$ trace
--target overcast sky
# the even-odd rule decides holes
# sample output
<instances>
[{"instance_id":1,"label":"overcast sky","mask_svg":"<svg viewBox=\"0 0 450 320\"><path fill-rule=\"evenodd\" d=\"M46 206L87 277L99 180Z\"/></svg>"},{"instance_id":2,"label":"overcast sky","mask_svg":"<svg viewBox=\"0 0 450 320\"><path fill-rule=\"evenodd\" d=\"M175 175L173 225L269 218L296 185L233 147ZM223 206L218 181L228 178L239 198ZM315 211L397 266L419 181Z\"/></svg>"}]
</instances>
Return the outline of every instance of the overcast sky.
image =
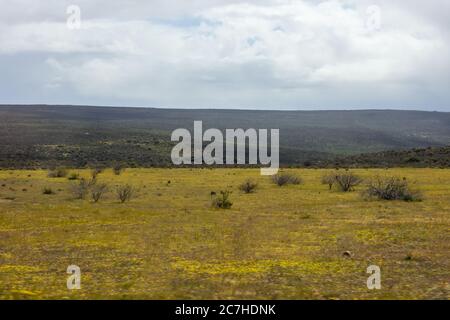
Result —
<instances>
[{"instance_id":1,"label":"overcast sky","mask_svg":"<svg viewBox=\"0 0 450 320\"><path fill-rule=\"evenodd\" d=\"M341 1L283 0L234 1L230 0L70 0L0 0L0 104L33 103L198 108L307 109L339 109L388 108L450 111L450 0L345 0ZM67 7L73 4L81 8L81 29L72 29L67 27Z\"/></svg>"}]
</instances>

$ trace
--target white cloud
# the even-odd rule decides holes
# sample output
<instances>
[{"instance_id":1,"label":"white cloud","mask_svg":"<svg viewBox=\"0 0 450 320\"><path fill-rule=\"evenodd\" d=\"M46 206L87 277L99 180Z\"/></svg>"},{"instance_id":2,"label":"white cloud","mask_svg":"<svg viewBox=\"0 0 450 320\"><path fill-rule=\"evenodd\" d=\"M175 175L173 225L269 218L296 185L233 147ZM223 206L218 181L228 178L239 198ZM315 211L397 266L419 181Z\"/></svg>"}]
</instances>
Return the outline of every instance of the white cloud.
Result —
<instances>
[{"instance_id":1,"label":"white cloud","mask_svg":"<svg viewBox=\"0 0 450 320\"><path fill-rule=\"evenodd\" d=\"M5 23L0 24L0 66L4 56L31 54L46 55L37 68L47 67L47 72L35 86L53 90L66 104L89 100L94 104L119 104L179 107L225 107L298 108L315 106L320 108L391 107L437 108L448 110L450 95L447 91L449 84L449 36L447 24L439 9L431 9L419 1L420 11L410 5L417 1L377 1L381 14L381 26L376 30L367 29L367 7L373 3L366 1L253 1L246 3L235 1L195 1L188 6L185 1L117 1L110 7L106 1L78 1L82 11L82 30L70 30L66 28L64 6L51 0L44 10L30 2L22 0L14 6L11 1L0 1L7 6ZM17 7L30 5L23 19ZM443 1L435 1L448 7Z\"/></svg>"}]
</instances>

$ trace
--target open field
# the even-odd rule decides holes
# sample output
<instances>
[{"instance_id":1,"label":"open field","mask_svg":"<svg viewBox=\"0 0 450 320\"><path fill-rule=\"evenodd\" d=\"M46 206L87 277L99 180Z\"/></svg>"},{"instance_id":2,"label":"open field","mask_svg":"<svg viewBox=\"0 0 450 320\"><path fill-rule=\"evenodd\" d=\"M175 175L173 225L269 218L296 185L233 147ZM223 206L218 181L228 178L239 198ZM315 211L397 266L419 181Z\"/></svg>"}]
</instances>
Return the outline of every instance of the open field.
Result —
<instances>
[{"instance_id":1,"label":"open field","mask_svg":"<svg viewBox=\"0 0 450 320\"><path fill-rule=\"evenodd\" d=\"M319 182L327 170L303 169L288 170L303 178L304 184L279 187L253 169L128 169L118 177L108 170L98 176L98 180L109 185L111 191L96 204L89 200L74 200L69 185L78 183L64 178L49 178L46 171L0 171L0 299L61 299L111 298L116 299L405 299L449 299L450 261L450 169L362 169L353 171L366 179L377 175L406 177L424 196L423 202L367 201L360 196L363 184L354 192L346 193L330 190ZM121 204L115 199L114 184L130 183L139 189L136 195L129 203ZM211 208L211 191L232 190L231 200L234 205L228 210ZM81 290L66 289L66 268L73 264L78 265L82 271ZM380 265L382 274L382 290L368 290L366 268L373 264ZM248 178L254 179L260 185L254 194L243 194L237 186ZM44 195L42 191L46 187L52 188L56 194ZM88 178L89 170L71 170ZM343 256L344 251L351 251L351 257Z\"/></svg>"}]
</instances>

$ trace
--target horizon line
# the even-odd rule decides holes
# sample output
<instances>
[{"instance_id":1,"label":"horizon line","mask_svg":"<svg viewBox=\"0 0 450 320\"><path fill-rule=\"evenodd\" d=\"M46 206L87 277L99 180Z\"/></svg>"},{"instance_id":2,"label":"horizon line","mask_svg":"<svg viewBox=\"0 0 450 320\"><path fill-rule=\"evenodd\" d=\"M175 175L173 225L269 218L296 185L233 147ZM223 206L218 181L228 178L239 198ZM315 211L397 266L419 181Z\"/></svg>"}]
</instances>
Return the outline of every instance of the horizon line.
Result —
<instances>
[{"instance_id":1,"label":"horizon line","mask_svg":"<svg viewBox=\"0 0 450 320\"><path fill-rule=\"evenodd\" d=\"M391 107L383 108L378 107L372 108L360 108L348 109L344 108L340 109L289 109L284 108L282 109L265 109L249 107L238 107L234 108L212 107L205 108L191 107L170 107L164 106L160 107L148 106L135 106L105 105L77 104L49 104L45 103L27 104L10 104L0 103L0 107L33 107L37 106L48 107L73 107L96 108L111 108L134 109L147 109L170 110L182 110L205 111L263 111L296 112L319 112L342 111L396 111L413 112L450 113L450 111L416 109L408 107L404 109L398 108L389 108Z\"/></svg>"}]
</instances>

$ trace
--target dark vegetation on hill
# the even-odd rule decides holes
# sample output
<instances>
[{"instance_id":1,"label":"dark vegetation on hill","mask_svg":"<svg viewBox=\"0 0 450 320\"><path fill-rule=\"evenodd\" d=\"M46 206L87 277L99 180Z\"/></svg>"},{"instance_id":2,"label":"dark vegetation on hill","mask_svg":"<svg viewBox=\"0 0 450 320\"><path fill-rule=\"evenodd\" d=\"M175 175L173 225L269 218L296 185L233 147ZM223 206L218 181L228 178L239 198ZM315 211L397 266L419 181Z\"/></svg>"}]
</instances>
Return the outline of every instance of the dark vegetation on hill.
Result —
<instances>
[{"instance_id":1,"label":"dark vegetation on hill","mask_svg":"<svg viewBox=\"0 0 450 320\"><path fill-rule=\"evenodd\" d=\"M194 120L202 120L204 129L213 128L251 128L280 129L280 161L283 166L372 166L420 166L449 167L450 123L450 113L407 111L372 110L368 111L250 111L228 110L200 110L63 106L0 106L0 168L29 168L65 166L71 167L112 166L118 162L131 167L171 166L170 152L174 144L170 140L171 131L177 128L193 129Z\"/></svg>"},{"instance_id":2,"label":"dark vegetation on hill","mask_svg":"<svg viewBox=\"0 0 450 320\"><path fill-rule=\"evenodd\" d=\"M439 167L446 168L450 167L450 146L445 147L440 147L416 148L404 151L386 151L382 152L356 155L338 159L333 162L341 167ZM328 163L329 167L332 163Z\"/></svg>"}]
</instances>

